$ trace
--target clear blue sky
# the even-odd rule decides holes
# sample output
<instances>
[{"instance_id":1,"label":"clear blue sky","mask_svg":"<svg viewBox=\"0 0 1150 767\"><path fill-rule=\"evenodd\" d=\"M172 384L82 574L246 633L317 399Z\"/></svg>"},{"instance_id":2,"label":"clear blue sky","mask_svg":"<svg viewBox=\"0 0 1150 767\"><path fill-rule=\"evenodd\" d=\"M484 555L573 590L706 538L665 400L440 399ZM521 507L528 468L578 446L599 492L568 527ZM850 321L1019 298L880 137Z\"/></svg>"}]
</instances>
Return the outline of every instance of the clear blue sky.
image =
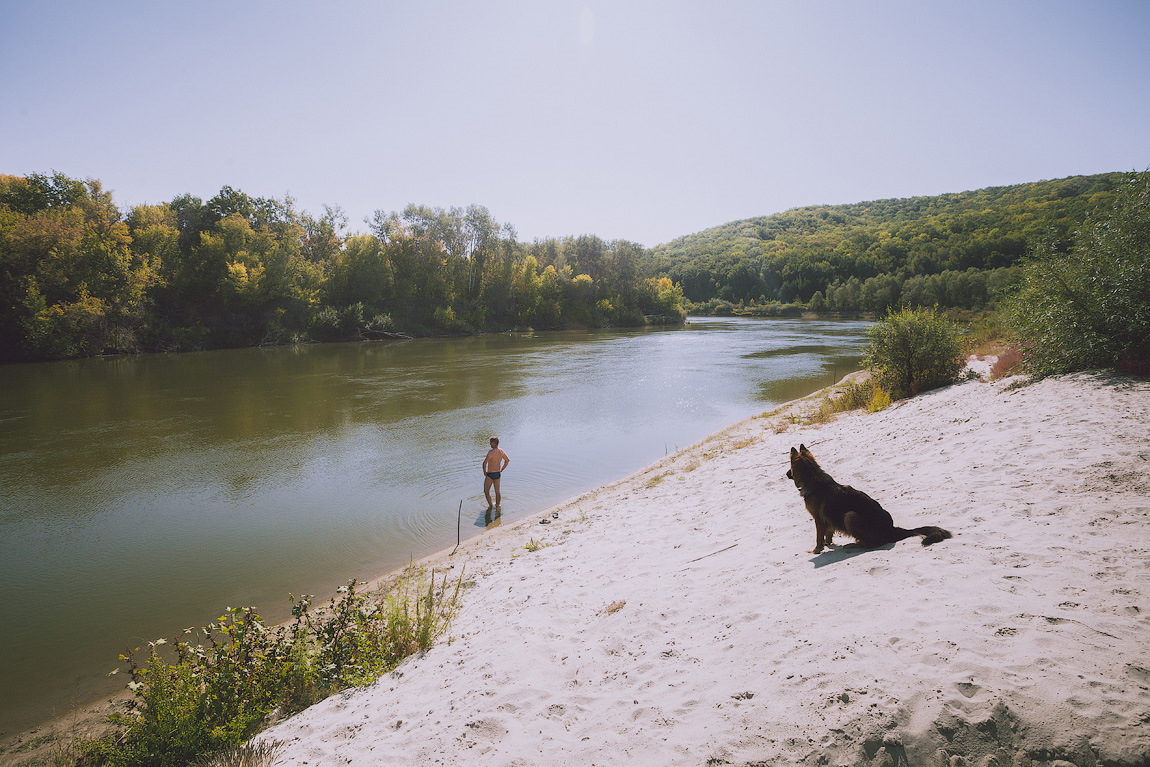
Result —
<instances>
[{"instance_id":1,"label":"clear blue sky","mask_svg":"<svg viewBox=\"0 0 1150 767\"><path fill-rule=\"evenodd\" d=\"M374 210L400 210L410 202L442 207L482 204L524 239L590 233L653 245L724 222L801 206L942 193L1074 175L1150 168L1150 1L865 1L662 2L290 0L239 0L186 3L0 0L0 173L57 172L100 179L123 208L189 193L207 199L226 184L255 196L294 197L300 208L320 215L324 203L343 207L356 231Z\"/></svg>"}]
</instances>

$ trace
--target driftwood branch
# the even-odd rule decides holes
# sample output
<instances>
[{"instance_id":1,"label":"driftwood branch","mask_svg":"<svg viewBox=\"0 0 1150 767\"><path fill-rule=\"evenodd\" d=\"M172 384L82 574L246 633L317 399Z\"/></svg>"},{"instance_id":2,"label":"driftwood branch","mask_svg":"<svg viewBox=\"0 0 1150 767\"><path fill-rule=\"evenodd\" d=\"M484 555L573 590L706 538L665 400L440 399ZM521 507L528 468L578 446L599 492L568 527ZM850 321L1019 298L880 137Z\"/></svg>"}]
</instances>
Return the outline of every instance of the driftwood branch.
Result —
<instances>
[{"instance_id":1,"label":"driftwood branch","mask_svg":"<svg viewBox=\"0 0 1150 767\"><path fill-rule=\"evenodd\" d=\"M687 564L693 563L705 558L716 555L731 549L739 545L736 543L731 545L717 551L695 558L697 559L690 560Z\"/></svg>"}]
</instances>

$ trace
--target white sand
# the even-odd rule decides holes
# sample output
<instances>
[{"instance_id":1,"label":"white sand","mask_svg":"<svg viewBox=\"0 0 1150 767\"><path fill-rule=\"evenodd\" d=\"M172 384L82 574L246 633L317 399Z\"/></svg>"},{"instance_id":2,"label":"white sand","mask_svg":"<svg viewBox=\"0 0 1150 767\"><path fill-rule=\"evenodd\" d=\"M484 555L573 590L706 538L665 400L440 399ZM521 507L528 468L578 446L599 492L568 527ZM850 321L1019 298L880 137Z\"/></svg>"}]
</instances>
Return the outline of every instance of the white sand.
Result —
<instances>
[{"instance_id":1,"label":"white sand","mask_svg":"<svg viewBox=\"0 0 1150 767\"><path fill-rule=\"evenodd\" d=\"M287 742L277 765L713 765L718 764L1077 765L1150 763L1150 535L1150 382L1080 375L1008 391L1005 383L968 382L918 397L876 414L853 413L821 426L796 426L780 415L749 419L628 479L556 508L560 520L541 526L536 518L471 541L438 566L463 566L472 581L450 637L370 687L338 695L277 725L263 736ZM814 526L786 473L789 447L805 441L830 475L877 498L903 527L936 524L954 531L955 538L924 549L915 537L871 552L839 547L813 556ZM525 550L532 537L547 548Z\"/></svg>"}]
</instances>

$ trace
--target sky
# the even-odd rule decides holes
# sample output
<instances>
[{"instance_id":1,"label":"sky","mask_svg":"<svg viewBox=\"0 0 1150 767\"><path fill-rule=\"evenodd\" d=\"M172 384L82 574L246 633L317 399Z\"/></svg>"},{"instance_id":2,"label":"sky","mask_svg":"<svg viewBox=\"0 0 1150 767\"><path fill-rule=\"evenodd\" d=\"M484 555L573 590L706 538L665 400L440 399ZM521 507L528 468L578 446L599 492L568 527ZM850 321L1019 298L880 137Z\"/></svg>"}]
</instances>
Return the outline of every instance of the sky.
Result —
<instances>
[{"instance_id":1,"label":"sky","mask_svg":"<svg viewBox=\"0 0 1150 767\"><path fill-rule=\"evenodd\" d=\"M928 0L634 2L385 0L205 0L197 3L0 0L0 174L51 173L99 180L122 209L188 194L208 200L226 185L258 197L293 198L298 208L319 216L327 204L344 210L351 231L365 231L373 211L400 211L410 203L447 208L481 204L523 240L584 234L654 245L723 223L803 206L938 194L1084 174L1148 169L1150 159L1150 3L1140 0L939 2Z\"/></svg>"}]
</instances>

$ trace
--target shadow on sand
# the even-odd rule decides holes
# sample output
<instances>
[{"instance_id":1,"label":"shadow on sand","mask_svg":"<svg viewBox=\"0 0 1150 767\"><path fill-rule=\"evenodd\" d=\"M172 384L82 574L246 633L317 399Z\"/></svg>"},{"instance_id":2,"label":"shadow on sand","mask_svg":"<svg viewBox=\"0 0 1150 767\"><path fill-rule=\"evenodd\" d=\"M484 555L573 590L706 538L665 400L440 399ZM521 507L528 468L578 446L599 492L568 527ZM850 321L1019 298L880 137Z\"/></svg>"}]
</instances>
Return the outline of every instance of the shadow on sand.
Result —
<instances>
[{"instance_id":1,"label":"shadow on sand","mask_svg":"<svg viewBox=\"0 0 1150 767\"><path fill-rule=\"evenodd\" d=\"M837 563L868 552L893 549L894 543L887 544L874 548L866 548L856 543L852 543L839 546L835 546L810 559L816 569Z\"/></svg>"}]
</instances>

